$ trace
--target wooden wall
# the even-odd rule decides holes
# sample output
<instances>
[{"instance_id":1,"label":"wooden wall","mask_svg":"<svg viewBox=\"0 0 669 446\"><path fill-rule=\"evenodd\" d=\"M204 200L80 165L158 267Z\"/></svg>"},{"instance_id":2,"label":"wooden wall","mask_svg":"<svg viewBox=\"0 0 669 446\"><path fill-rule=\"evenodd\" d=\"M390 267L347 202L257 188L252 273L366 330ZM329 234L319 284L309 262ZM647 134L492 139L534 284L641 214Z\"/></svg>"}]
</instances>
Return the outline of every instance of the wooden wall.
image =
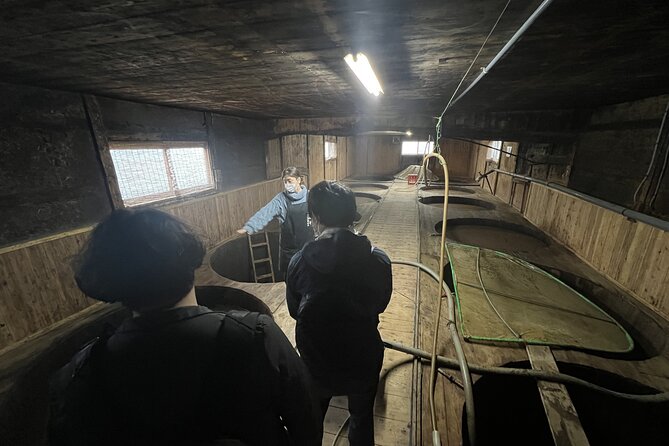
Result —
<instances>
[{"instance_id":1,"label":"wooden wall","mask_svg":"<svg viewBox=\"0 0 669 446\"><path fill-rule=\"evenodd\" d=\"M351 175L351 167L354 161L349 154L354 146L351 142L352 137L339 137L327 135L312 135L300 134L298 135L289 135L274 139L269 141L266 148L267 170L267 179L280 177L281 169L290 166L295 166L307 169L308 174L307 181L309 188L322 180L341 180ZM337 143L337 155L336 159L325 161L324 145L325 141Z\"/></svg>"},{"instance_id":2,"label":"wooden wall","mask_svg":"<svg viewBox=\"0 0 669 446\"><path fill-rule=\"evenodd\" d=\"M1 249L0 256L0 351L92 305L95 301L87 298L76 288L69 262L84 244L92 226ZM282 189L281 181L271 180L234 190L207 196L164 207L165 211L177 216L192 226L205 241L207 248L211 248L232 235L255 212Z\"/></svg>"},{"instance_id":3,"label":"wooden wall","mask_svg":"<svg viewBox=\"0 0 669 446\"><path fill-rule=\"evenodd\" d=\"M348 159L347 161L348 153L348 142L349 138L345 137L337 137L337 145L338 149L336 170L337 172L336 179L341 180L347 177Z\"/></svg>"},{"instance_id":4,"label":"wooden wall","mask_svg":"<svg viewBox=\"0 0 669 446\"><path fill-rule=\"evenodd\" d=\"M479 150L479 145L464 141L448 139L442 139L440 142L441 151L448 165L449 173L449 177L453 178L471 180L475 179Z\"/></svg>"},{"instance_id":5,"label":"wooden wall","mask_svg":"<svg viewBox=\"0 0 669 446\"><path fill-rule=\"evenodd\" d=\"M401 168L401 143L393 142L393 136L356 136L353 143L354 149L348 151L350 156L353 151L352 167L352 171L349 171L349 175L354 176L377 175L390 175L398 172Z\"/></svg>"},{"instance_id":6,"label":"wooden wall","mask_svg":"<svg viewBox=\"0 0 669 446\"><path fill-rule=\"evenodd\" d=\"M309 169L308 185L310 187L324 180L325 178L324 143L324 139L322 135L308 135L308 147L307 147L309 163L308 167Z\"/></svg>"},{"instance_id":7,"label":"wooden wall","mask_svg":"<svg viewBox=\"0 0 669 446\"><path fill-rule=\"evenodd\" d=\"M659 314L669 320L669 233L621 215L580 199L536 183L521 182L517 182L512 204L532 223L572 251L580 258ZM511 183L511 176L499 173L498 188L496 195L508 203L509 191L499 185Z\"/></svg>"},{"instance_id":8,"label":"wooden wall","mask_svg":"<svg viewBox=\"0 0 669 446\"><path fill-rule=\"evenodd\" d=\"M634 222L623 216L593 204L533 182L529 188L524 214L527 219L565 245L585 261L669 320L669 233L640 222Z\"/></svg>"},{"instance_id":9,"label":"wooden wall","mask_svg":"<svg viewBox=\"0 0 669 446\"><path fill-rule=\"evenodd\" d=\"M295 166L299 168L307 168L308 164L307 143L307 135L290 135L281 137L282 164L284 168L290 166Z\"/></svg>"},{"instance_id":10,"label":"wooden wall","mask_svg":"<svg viewBox=\"0 0 669 446\"><path fill-rule=\"evenodd\" d=\"M265 163L266 161L266 179L280 178L282 171L281 142L278 138L267 141Z\"/></svg>"},{"instance_id":11,"label":"wooden wall","mask_svg":"<svg viewBox=\"0 0 669 446\"><path fill-rule=\"evenodd\" d=\"M330 160L325 160L325 180L337 180L337 157ZM325 136L324 138L325 142L337 143L337 138L333 136ZM339 148L337 145L337 156L338 158L338 154Z\"/></svg>"}]
</instances>

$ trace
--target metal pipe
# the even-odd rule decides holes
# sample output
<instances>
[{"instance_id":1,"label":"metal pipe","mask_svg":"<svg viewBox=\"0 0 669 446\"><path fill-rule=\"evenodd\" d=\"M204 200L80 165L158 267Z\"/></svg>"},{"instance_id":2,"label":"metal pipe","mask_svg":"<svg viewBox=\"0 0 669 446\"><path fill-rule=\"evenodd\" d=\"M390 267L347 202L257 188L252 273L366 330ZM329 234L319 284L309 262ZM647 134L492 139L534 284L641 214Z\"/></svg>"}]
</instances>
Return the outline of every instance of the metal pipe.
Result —
<instances>
[{"instance_id":1,"label":"metal pipe","mask_svg":"<svg viewBox=\"0 0 669 446\"><path fill-rule=\"evenodd\" d=\"M448 326L450 334L454 344L458 367L460 370L462 377L465 396L468 431L471 446L475 444L476 433L475 424L475 413L473 391L473 384L470 371L455 324L455 304L450 290L443 280L439 275L429 268L422 264L417 262L398 260L392 260L392 264L400 264L414 266L426 273L439 283L441 278L441 287L446 292L448 300L449 314ZM433 442L435 439L436 425L433 429ZM437 355L433 355L436 361ZM432 381L435 378L431 377Z\"/></svg>"},{"instance_id":2,"label":"metal pipe","mask_svg":"<svg viewBox=\"0 0 669 446\"><path fill-rule=\"evenodd\" d=\"M608 202L598 198L579 192L556 183L548 182L509 172L498 169L493 169L497 172L543 185L599 206L629 218L649 225L665 231L669 231L669 222L655 217L650 216L628 208Z\"/></svg>"},{"instance_id":3,"label":"metal pipe","mask_svg":"<svg viewBox=\"0 0 669 446\"><path fill-rule=\"evenodd\" d=\"M545 10L552 2L554 0L544 0L537 8L534 12L516 32L487 66L483 68L481 72L473 81L456 99L451 102L451 106L455 104L473 88L492 68L508 51L515 43Z\"/></svg>"},{"instance_id":4,"label":"metal pipe","mask_svg":"<svg viewBox=\"0 0 669 446\"><path fill-rule=\"evenodd\" d=\"M538 370L488 366L482 366L469 363L469 367L472 372L478 374L493 374L511 376L524 377L564 384L567 385L577 385L608 395L619 398L649 403L664 403L669 401L669 392L665 392L653 394L645 394L641 395L624 393L611 390L567 374ZM384 345L388 348L409 354L426 360L430 358L430 353L394 342L384 340ZM455 370L459 367L458 360L442 356L438 356L437 359L438 364L446 368Z\"/></svg>"}]
</instances>

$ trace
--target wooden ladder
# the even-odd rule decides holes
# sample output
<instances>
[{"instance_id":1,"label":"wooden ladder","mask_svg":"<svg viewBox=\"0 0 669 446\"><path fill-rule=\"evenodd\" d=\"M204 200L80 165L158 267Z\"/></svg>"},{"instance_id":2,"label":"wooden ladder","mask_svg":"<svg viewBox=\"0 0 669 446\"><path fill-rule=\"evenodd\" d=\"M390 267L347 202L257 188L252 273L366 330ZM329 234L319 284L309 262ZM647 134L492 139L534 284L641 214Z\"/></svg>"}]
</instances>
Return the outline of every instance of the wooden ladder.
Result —
<instances>
[{"instance_id":1,"label":"wooden ladder","mask_svg":"<svg viewBox=\"0 0 669 446\"><path fill-rule=\"evenodd\" d=\"M247 234L251 261L255 283L269 283L264 279L271 279L271 282L275 282L275 277L269 241L267 232L260 232L262 233L251 234ZM262 264L269 264L269 273L266 273L258 275L258 266ZM257 251L261 251L260 255L264 255L263 251L266 251L266 257L256 257ZM254 236L261 236L264 238L256 237L254 241Z\"/></svg>"}]
</instances>

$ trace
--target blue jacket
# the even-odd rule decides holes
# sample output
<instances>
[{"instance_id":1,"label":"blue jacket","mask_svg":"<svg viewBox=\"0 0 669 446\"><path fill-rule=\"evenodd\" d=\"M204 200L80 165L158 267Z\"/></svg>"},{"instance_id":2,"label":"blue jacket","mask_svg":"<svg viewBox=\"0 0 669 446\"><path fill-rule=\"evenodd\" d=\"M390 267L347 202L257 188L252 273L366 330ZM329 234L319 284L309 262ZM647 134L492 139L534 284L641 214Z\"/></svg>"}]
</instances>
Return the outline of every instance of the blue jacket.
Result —
<instances>
[{"instance_id":1,"label":"blue jacket","mask_svg":"<svg viewBox=\"0 0 669 446\"><path fill-rule=\"evenodd\" d=\"M297 344L301 356L319 386L336 395L362 393L378 380L383 358L383 345L378 330L379 314L383 312L388 304L392 293L392 272L389 258L382 250L375 248L365 236L355 234L346 228L328 229L316 240L305 245L303 249L293 256L289 266L286 281L286 296L289 313L297 322L295 331Z\"/></svg>"},{"instance_id":2,"label":"blue jacket","mask_svg":"<svg viewBox=\"0 0 669 446\"><path fill-rule=\"evenodd\" d=\"M306 202L307 198L307 187L302 187L299 193L289 193L285 191L278 193L271 201L258 211L247 221L243 227L250 235L260 231L276 217L282 225L284 223L287 213L289 203L293 203L297 204Z\"/></svg>"}]
</instances>

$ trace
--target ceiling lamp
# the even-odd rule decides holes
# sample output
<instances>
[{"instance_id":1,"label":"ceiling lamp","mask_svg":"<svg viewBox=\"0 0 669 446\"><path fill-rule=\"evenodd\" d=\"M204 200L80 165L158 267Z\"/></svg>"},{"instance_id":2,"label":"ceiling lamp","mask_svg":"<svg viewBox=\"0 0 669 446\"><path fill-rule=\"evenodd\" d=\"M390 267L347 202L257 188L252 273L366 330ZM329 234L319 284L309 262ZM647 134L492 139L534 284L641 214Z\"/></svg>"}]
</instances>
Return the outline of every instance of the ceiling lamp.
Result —
<instances>
[{"instance_id":1,"label":"ceiling lamp","mask_svg":"<svg viewBox=\"0 0 669 446\"><path fill-rule=\"evenodd\" d=\"M358 53L355 57L351 54L349 54L343 58L348 65L369 92L375 96L378 96L384 92L366 56L362 53Z\"/></svg>"}]
</instances>

